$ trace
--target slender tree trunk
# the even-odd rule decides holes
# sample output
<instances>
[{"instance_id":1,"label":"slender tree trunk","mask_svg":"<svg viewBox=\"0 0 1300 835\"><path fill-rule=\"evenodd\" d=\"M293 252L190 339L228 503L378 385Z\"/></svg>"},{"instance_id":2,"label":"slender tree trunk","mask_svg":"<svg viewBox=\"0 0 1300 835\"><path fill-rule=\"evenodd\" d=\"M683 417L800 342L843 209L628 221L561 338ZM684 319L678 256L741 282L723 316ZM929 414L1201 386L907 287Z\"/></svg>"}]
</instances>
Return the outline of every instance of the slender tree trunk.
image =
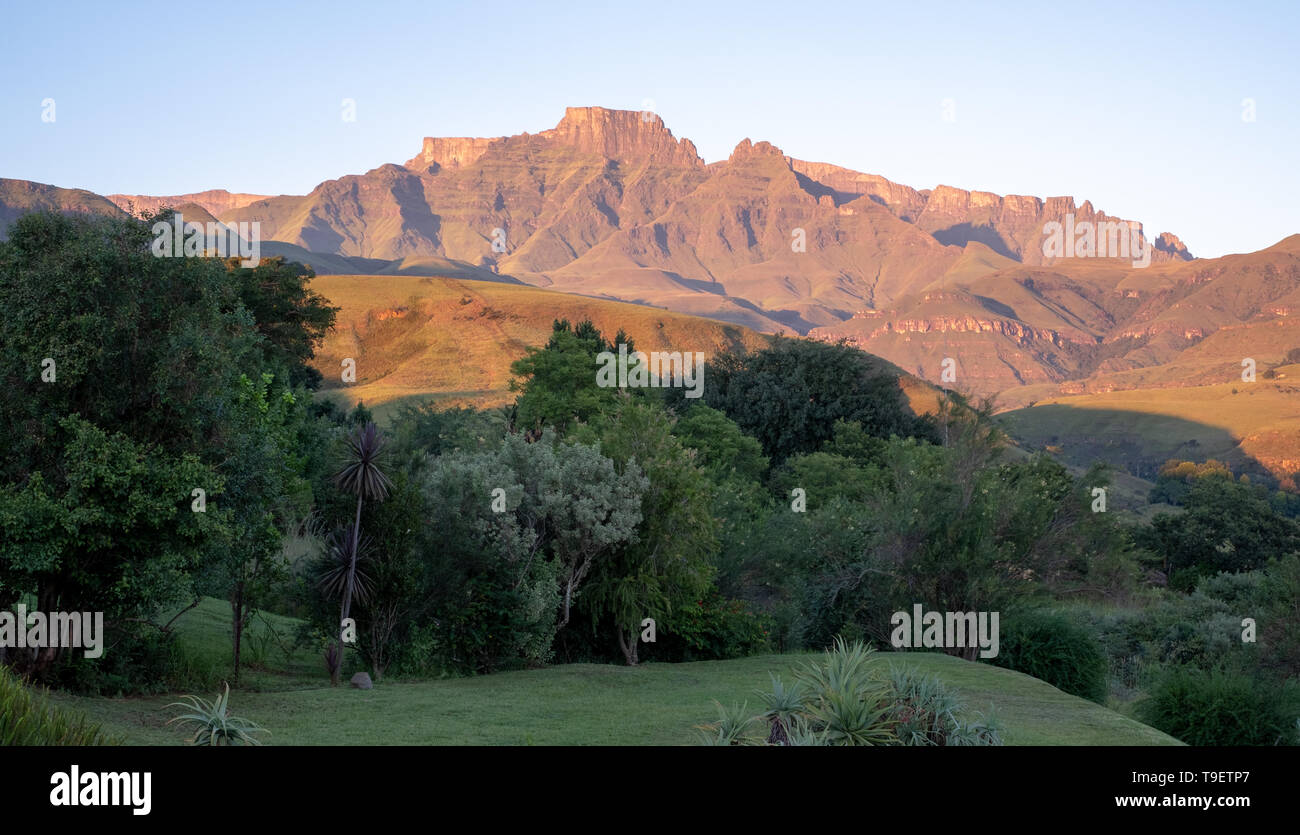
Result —
<instances>
[{"instance_id":1,"label":"slender tree trunk","mask_svg":"<svg viewBox=\"0 0 1300 835\"><path fill-rule=\"evenodd\" d=\"M236 583L234 594L231 602L233 619L233 657L234 661L233 678L237 685L239 680L241 661L241 642L244 623L244 584L242 580Z\"/></svg>"},{"instance_id":2,"label":"slender tree trunk","mask_svg":"<svg viewBox=\"0 0 1300 835\"><path fill-rule=\"evenodd\" d=\"M620 649L622 651L629 666L636 666L638 663L638 634L635 628L626 633L621 627L617 631ZM625 639L625 635L629 640Z\"/></svg>"},{"instance_id":3,"label":"slender tree trunk","mask_svg":"<svg viewBox=\"0 0 1300 835\"><path fill-rule=\"evenodd\" d=\"M52 668L60 650L53 646L37 649L28 648L29 657L18 656L22 661L22 666L29 670L32 676L38 680L44 680ZM36 610L47 614L60 610L61 591L55 583L42 587L38 592ZM27 623L15 623L16 629L26 632Z\"/></svg>"},{"instance_id":4,"label":"slender tree trunk","mask_svg":"<svg viewBox=\"0 0 1300 835\"><path fill-rule=\"evenodd\" d=\"M359 528L362 505L362 496L359 492L351 545L351 558L343 598L337 643L338 651L338 661L331 678L331 686L337 686L340 682L341 673L345 650L343 638L343 622L348 619L351 605L359 539Z\"/></svg>"},{"instance_id":5,"label":"slender tree trunk","mask_svg":"<svg viewBox=\"0 0 1300 835\"><path fill-rule=\"evenodd\" d=\"M562 617L557 626L557 631L564 628L569 621L573 586L573 578L571 573L566 584L562 610Z\"/></svg>"}]
</instances>

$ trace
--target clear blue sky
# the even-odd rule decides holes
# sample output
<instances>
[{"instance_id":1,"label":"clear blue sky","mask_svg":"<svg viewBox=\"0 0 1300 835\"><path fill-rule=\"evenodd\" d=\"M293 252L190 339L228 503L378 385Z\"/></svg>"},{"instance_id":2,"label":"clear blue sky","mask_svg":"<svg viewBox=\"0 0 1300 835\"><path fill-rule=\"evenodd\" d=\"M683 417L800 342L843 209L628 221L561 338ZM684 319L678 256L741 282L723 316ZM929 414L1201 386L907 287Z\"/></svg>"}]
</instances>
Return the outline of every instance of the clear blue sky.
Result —
<instances>
[{"instance_id":1,"label":"clear blue sky","mask_svg":"<svg viewBox=\"0 0 1300 835\"><path fill-rule=\"evenodd\" d=\"M0 175L105 193L175 194L213 188L260 193L305 193L321 181L413 157L423 136L493 136L552 128L568 106L593 104L639 110L648 98L676 135L690 137L708 162L725 158L740 139L768 140L794 157L843 165L923 189L941 184L1004 193L1074 195L1113 215L1143 220L1149 232L1172 231L1203 257L1260 249L1300 229L1300 3L1082 3L1071 13L1059 4L864 2L633 3L383 2L242 3L0 2ZM356 99L356 122L341 119L343 98ZM40 120L45 98L55 99L55 122ZM1243 100L1254 99L1256 121L1243 121ZM955 104L955 121L943 120L942 100Z\"/></svg>"}]
</instances>

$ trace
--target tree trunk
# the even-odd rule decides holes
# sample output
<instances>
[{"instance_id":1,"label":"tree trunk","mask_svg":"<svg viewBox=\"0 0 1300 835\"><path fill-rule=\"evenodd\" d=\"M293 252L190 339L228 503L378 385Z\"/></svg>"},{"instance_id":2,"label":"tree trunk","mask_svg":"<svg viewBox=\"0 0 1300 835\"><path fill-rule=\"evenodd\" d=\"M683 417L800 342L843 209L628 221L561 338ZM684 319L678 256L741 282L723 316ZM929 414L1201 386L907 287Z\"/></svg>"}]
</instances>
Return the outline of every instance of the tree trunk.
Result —
<instances>
[{"instance_id":1,"label":"tree trunk","mask_svg":"<svg viewBox=\"0 0 1300 835\"><path fill-rule=\"evenodd\" d=\"M239 680L241 661L241 642L244 623L244 582L239 580L236 584L231 603L232 608L233 644L233 658L234 662L233 677L237 685Z\"/></svg>"},{"instance_id":2,"label":"tree trunk","mask_svg":"<svg viewBox=\"0 0 1300 835\"><path fill-rule=\"evenodd\" d=\"M48 646L37 649L28 648L29 657L23 659L23 663L30 671L33 678L43 681L47 676L60 652L60 648ZM51 584L41 588L38 593L36 610L47 614L60 610L61 592L57 585ZM15 628L27 632L27 623L17 623Z\"/></svg>"},{"instance_id":3,"label":"tree trunk","mask_svg":"<svg viewBox=\"0 0 1300 835\"><path fill-rule=\"evenodd\" d=\"M359 539L359 528L362 505L362 497L359 492L351 546L351 559L343 598L337 643L338 651L338 662L331 675L331 686L338 686L345 653L343 637L343 622L348 619L353 591L353 587Z\"/></svg>"},{"instance_id":4,"label":"tree trunk","mask_svg":"<svg viewBox=\"0 0 1300 835\"><path fill-rule=\"evenodd\" d=\"M570 609L573 586L573 578L571 573L566 584L562 610L562 617L557 626L557 632L566 626L570 617Z\"/></svg>"},{"instance_id":5,"label":"tree trunk","mask_svg":"<svg viewBox=\"0 0 1300 835\"><path fill-rule=\"evenodd\" d=\"M625 640L625 633L620 627L617 631L618 639L620 648L629 666L636 666L638 663L638 631L634 628L626 633L627 637L631 640Z\"/></svg>"}]
</instances>

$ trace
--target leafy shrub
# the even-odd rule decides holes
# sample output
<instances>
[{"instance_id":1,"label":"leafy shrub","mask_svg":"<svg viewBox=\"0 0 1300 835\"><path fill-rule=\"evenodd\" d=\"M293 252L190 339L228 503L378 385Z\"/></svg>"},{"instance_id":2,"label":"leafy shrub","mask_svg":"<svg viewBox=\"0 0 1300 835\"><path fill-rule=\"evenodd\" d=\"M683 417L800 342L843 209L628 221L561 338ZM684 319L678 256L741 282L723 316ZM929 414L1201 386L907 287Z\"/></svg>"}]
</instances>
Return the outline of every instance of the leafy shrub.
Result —
<instances>
[{"instance_id":1,"label":"leafy shrub","mask_svg":"<svg viewBox=\"0 0 1300 835\"><path fill-rule=\"evenodd\" d=\"M151 627L128 624L128 628L116 631L114 650L96 659L85 658L83 653L65 653L50 682L51 686L85 695L102 695L111 696L156 694L166 692L177 671L173 668L172 659L175 643L174 636L164 636Z\"/></svg>"},{"instance_id":2,"label":"leafy shrub","mask_svg":"<svg viewBox=\"0 0 1300 835\"><path fill-rule=\"evenodd\" d=\"M1261 622L1260 644L1264 651L1263 664L1281 674L1293 676L1300 675L1300 554L1293 554L1285 558L1272 560L1268 563L1262 588L1264 600L1264 618Z\"/></svg>"},{"instance_id":3,"label":"leafy shrub","mask_svg":"<svg viewBox=\"0 0 1300 835\"><path fill-rule=\"evenodd\" d=\"M1238 572L1224 572L1203 578L1196 588L1196 593L1205 597L1222 601L1229 606L1254 606L1261 600L1265 583L1265 575L1262 571Z\"/></svg>"},{"instance_id":4,"label":"leafy shrub","mask_svg":"<svg viewBox=\"0 0 1300 835\"><path fill-rule=\"evenodd\" d=\"M663 643L664 647L655 646L657 658L663 651L672 654L675 660L719 660L751 655L768 649L771 626L771 618L755 612L743 601L726 599L714 590L703 599L674 612L670 622L664 625L656 644ZM680 658L673 651L677 640L681 641Z\"/></svg>"},{"instance_id":5,"label":"leafy shrub","mask_svg":"<svg viewBox=\"0 0 1300 835\"><path fill-rule=\"evenodd\" d=\"M1098 639L1108 660L1109 673L1119 685L1131 689L1141 686L1147 670L1167 665L1185 664L1203 669L1220 668L1249 669L1277 652L1281 645L1270 631L1279 621L1269 602L1271 589L1260 572L1221 575L1204 579L1193 594L1161 591L1139 607L1097 611L1080 608L1071 611ZM1260 628L1259 643L1242 643L1241 619L1248 616L1258 617ZM1275 637L1283 638L1288 629L1283 628Z\"/></svg>"},{"instance_id":6,"label":"leafy shrub","mask_svg":"<svg viewBox=\"0 0 1300 835\"><path fill-rule=\"evenodd\" d=\"M1040 611L1031 611L1011 615L1001 619L1000 653L991 660L995 665L1015 670L1040 679L1068 693L1102 704L1107 696L1107 663L1099 642L1089 631L1064 615Z\"/></svg>"},{"instance_id":7,"label":"leafy shrub","mask_svg":"<svg viewBox=\"0 0 1300 835\"><path fill-rule=\"evenodd\" d=\"M168 723L179 722L183 725L195 725L197 729L190 743L197 746L244 745L261 745L260 741L256 739L255 734L267 732L254 722L230 715L228 711L229 695L229 684L224 691L211 702L196 696L184 697L187 701L172 703L166 707L181 707L191 711L171 719Z\"/></svg>"},{"instance_id":8,"label":"leafy shrub","mask_svg":"<svg viewBox=\"0 0 1300 835\"><path fill-rule=\"evenodd\" d=\"M0 746L79 746L120 744L118 740L103 733L98 724L90 723L80 712L73 712L51 705L44 699L33 694L20 679L5 667L0 666Z\"/></svg>"},{"instance_id":9,"label":"leafy shrub","mask_svg":"<svg viewBox=\"0 0 1300 835\"><path fill-rule=\"evenodd\" d=\"M1266 745L1295 743L1295 692L1288 693L1282 686L1242 673L1218 670L1206 671L1184 666L1167 668L1152 686L1149 696L1137 705L1137 714L1142 721L1191 745L1206 746Z\"/></svg>"}]
</instances>

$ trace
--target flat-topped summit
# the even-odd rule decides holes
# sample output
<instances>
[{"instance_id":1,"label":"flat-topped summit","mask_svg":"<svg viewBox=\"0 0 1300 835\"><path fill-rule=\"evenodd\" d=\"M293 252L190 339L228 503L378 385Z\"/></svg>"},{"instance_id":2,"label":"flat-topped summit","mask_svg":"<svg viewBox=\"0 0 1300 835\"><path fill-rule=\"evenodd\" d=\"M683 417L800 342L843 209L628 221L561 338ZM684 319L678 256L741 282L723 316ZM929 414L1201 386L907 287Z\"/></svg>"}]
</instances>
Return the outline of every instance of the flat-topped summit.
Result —
<instances>
[{"instance_id":1,"label":"flat-topped summit","mask_svg":"<svg viewBox=\"0 0 1300 835\"><path fill-rule=\"evenodd\" d=\"M666 166L703 167L704 163L691 140L675 138L660 116L649 111L621 110L592 106L588 107L569 107L556 127L535 134L540 138L582 153L593 153L617 160L649 159ZM508 137L475 138L467 137L444 138L426 136L420 153L405 163L411 169L454 169L472 165L495 143L504 142Z\"/></svg>"},{"instance_id":2,"label":"flat-topped summit","mask_svg":"<svg viewBox=\"0 0 1300 835\"><path fill-rule=\"evenodd\" d=\"M648 157L665 164L704 166L695 146L689 139L676 139L660 117L651 111L617 110L595 106L591 107L569 107L557 127L539 135L587 153L598 153L613 159L630 159Z\"/></svg>"}]
</instances>

